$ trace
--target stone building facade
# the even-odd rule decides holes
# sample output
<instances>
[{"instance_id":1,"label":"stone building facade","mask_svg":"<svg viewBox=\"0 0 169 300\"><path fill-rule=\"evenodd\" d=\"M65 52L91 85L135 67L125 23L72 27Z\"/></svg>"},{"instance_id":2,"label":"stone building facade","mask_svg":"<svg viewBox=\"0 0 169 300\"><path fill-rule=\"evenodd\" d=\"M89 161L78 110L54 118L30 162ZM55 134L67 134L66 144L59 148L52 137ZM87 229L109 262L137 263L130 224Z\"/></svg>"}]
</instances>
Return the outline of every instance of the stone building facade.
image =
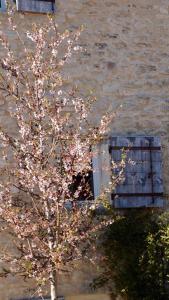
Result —
<instances>
[{"instance_id":1,"label":"stone building facade","mask_svg":"<svg viewBox=\"0 0 169 300\"><path fill-rule=\"evenodd\" d=\"M55 15L60 31L66 29L73 30L82 25L85 27L80 39L80 44L84 49L75 60L69 65L68 70L71 75L69 81L77 83L84 97L88 95L91 91L98 99L96 119L110 106L118 112L112 124L112 135L157 136L161 137L164 186L164 191L166 202L169 191L169 179L168 175L169 167L169 53L169 4L167 0L81 0L56 0L56 8ZM67 295L67 299L76 299L73 295L89 293L88 285L93 273L84 267L83 271L74 274L69 278L60 281L60 293ZM29 294L31 290L30 285L16 278L0 279L0 300L18 299ZM41 23L45 21L46 16L42 14L25 13L24 19L22 13L18 13L17 22L26 31L33 22ZM0 121L11 130L16 130L9 122L5 99L0 99ZM12 32L7 32L7 17L5 12L0 14L0 30L10 35L15 48L15 40L12 36ZM2 247L10 247L10 242L3 235L0 241ZM96 295L96 299L105 300L109 298L107 294ZM95 299L95 295L77 297L77 299Z\"/></svg>"}]
</instances>

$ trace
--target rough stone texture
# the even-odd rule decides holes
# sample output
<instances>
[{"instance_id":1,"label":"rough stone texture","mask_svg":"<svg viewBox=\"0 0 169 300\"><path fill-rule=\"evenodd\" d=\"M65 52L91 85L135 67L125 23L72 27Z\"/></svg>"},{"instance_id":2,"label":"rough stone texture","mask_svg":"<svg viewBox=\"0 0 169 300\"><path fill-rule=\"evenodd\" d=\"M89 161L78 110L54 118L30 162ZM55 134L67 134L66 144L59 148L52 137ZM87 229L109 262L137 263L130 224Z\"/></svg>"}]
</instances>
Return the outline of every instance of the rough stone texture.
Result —
<instances>
[{"instance_id":1,"label":"rough stone texture","mask_svg":"<svg viewBox=\"0 0 169 300\"><path fill-rule=\"evenodd\" d=\"M96 120L109 106L117 111L111 130L112 134L157 135L161 137L163 149L163 161L164 185L166 196L169 192L168 176L169 166L169 94L168 90L169 82L169 5L168 0L104 0L100 1L96 0L56 0L57 6L56 17L60 30L67 28L72 30L84 24L84 31L81 36L79 43L84 49L79 55L77 60L75 60L66 68L70 75L67 79L69 83L73 82L77 83L83 95L86 96L92 92L98 98ZM83 293L88 291L88 280L91 276L88 269L80 273L76 273L66 282L60 286L61 293L72 294ZM7 281L0 279L0 300L8 300L12 297L23 296L26 284L12 278ZM44 22L46 17L44 15L26 14L24 20L22 14L18 14L17 21L20 27L27 29L34 22ZM14 129L12 123L9 123L7 112L5 108L5 99L0 99L0 121L13 131ZM8 34L12 40L14 47L19 50L12 32L7 32L6 19L6 14L0 14L0 30ZM102 296L96 299L108 299Z\"/></svg>"}]
</instances>

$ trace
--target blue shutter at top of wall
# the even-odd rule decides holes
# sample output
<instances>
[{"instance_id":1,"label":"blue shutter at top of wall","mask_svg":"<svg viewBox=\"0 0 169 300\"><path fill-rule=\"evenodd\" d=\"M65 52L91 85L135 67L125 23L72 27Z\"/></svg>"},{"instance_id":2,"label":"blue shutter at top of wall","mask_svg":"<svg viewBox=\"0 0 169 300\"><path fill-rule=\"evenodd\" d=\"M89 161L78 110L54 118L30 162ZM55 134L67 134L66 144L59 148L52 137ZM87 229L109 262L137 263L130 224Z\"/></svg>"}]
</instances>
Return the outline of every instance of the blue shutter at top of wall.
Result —
<instances>
[{"instance_id":1,"label":"blue shutter at top of wall","mask_svg":"<svg viewBox=\"0 0 169 300\"><path fill-rule=\"evenodd\" d=\"M16 0L17 10L20 11L30 12L39 13L54 13L55 9L55 0Z\"/></svg>"},{"instance_id":2,"label":"blue shutter at top of wall","mask_svg":"<svg viewBox=\"0 0 169 300\"><path fill-rule=\"evenodd\" d=\"M6 6L6 1L4 0L0 0L0 12L5 12L7 7Z\"/></svg>"}]
</instances>

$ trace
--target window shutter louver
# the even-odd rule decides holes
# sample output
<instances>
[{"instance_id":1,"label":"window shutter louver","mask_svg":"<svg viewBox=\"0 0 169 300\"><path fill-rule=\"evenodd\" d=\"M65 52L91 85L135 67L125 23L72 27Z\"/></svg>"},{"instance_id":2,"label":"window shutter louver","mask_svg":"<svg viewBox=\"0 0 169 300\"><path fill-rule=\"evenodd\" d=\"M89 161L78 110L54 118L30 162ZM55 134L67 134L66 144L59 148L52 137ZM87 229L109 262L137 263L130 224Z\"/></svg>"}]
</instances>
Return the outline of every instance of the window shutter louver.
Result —
<instances>
[{"instance_id":1,"label":"window shutter louver","mask_svg":"<svg viewBox=\"0 0 169 300\"><path fill-rule=\"evenodd\" d=\"M114 205L114 207L118 208L151 207L163 207L163 192L162 173L162 169L161 146L160 141L158 137L112 137L110 141L110 149L111 159L116 162L120 161L122 153L125 149L126 153L126 164L124 174L124 181L117 185L115 190L112 194L112 198Z\"/></svg>"},{"instance_id":2,"label":"window shutter louver","mask_svg":"<svg viewBox=\"0 0 169 300\"><path fill-rule=\"evenodd\" d=\"M17 10L20 11L30 12L43 13L53 13L55 10L55 0L16 0Z\"/></svg>"}]
</instances>

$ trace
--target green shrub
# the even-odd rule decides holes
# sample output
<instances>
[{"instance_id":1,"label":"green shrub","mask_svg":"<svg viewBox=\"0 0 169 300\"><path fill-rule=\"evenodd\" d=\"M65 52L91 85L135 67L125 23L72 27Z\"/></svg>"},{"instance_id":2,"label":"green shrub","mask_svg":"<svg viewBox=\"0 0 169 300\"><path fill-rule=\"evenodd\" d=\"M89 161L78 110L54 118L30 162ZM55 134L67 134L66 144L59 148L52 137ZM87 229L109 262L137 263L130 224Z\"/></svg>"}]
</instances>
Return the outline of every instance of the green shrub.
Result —
<instances>
[{"instance_id":1,"label":"green shrub","mask_svg":"<svg viewBox=\"0 0 169 300\"><path fill-rule=\"evenodd\" d=\"M125 299L136 300L165 300L169 299L169 213L159 213L148 210L133 210L128 212L125 216L116 219L113 224L111 224L104 234L103 241L104 262L102 275L95 279L93 283L94 287L102 286L107 284L112 292L113 293L115 285L115 294L119 294L123 295Z\"/></svg>"}]
</instances>

